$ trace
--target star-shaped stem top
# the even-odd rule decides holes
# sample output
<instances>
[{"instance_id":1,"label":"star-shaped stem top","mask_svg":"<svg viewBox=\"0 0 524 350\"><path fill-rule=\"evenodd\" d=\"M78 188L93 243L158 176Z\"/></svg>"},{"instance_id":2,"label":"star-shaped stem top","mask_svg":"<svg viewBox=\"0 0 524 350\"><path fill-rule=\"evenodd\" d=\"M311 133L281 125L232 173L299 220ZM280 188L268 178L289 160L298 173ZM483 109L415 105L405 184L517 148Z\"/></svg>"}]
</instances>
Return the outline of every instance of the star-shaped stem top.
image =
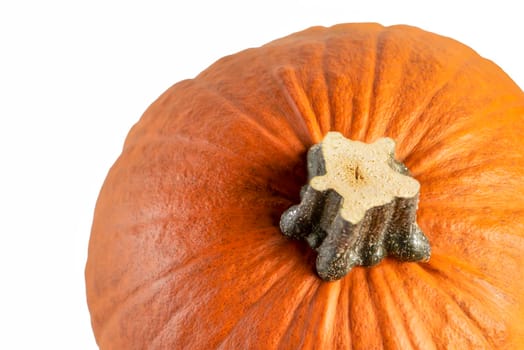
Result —
<instances>
[{"instance_id":1,"label":"star-shaped stem top","mask_svg":"<svg viewBox=\"0 0 524 350\"><path fill-rule=\"evenodd\" d=\"M420 186L417 180L407 175L395 171L390 165L393 158L395 145L394 141L389 138L382 138L371 144L366 144L362 142L349 140L337 132L329 132L322 142L322 148L326 170L326 174L314 177L310 181L309 185L318 191L334 190L344 198L340 211L343 218L356 225L362 219L369 208L380 206L393 201L395 197L402 198L414 197L419 192Z\"/></svg>"}]
</instances>

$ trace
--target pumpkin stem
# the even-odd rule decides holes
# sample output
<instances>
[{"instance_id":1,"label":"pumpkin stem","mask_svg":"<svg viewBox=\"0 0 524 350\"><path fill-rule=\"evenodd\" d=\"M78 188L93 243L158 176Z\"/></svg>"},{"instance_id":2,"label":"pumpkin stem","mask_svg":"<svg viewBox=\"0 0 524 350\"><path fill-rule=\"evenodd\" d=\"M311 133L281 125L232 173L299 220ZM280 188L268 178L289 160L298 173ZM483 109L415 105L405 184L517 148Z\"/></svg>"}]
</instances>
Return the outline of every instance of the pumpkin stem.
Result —
<instances>
[{"instance_id":1,"label":"pumpkin stem","mask_svg":"<svg viewBox=\"0 0 524 350\"><path fill-rule=\"evenodd\" d=\"M371 144L348 140L337 132L329 132L322 142L311 147L307 155L308 183L301 189L301 203L291 207L281 215L280 228L284 235L297 239L303 239L318 252L316 263L317 274L324 280L331 281L342 278L355 266L372 266L378 263L386 256L392 256L402 261L428 261L430 256L430 246L428 240L416 223L416 215L420 186L419 182L411 177L406 166L394 159L394 141L389 138L382 138Z\"/></svg>"}]
</instances>

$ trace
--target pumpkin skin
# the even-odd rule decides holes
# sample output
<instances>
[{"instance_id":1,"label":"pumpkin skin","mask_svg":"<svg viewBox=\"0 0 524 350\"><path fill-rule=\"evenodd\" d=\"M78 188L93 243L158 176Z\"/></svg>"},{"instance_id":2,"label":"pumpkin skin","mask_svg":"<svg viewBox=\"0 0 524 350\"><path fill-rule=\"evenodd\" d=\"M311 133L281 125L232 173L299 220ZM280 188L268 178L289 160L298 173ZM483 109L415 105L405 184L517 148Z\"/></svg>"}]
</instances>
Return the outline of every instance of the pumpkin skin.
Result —
<instances>
[{"instance_id":1,"label":"pumpkin skin","mask_svg":"<svg viewBox=\"0 0 524 350\"><path fill-rule=\"evenodd\" d=\"M129 133L121 156L110 170L97 201L86 268L87 297L95 337L101 349L277 349L524 349L524 93L500 68L454 40L406 26L383 27L377 24L342 24L330 28L316 27L219 60L195 78L177 83L152 104ZM418 223L431 242L432 256L428 263L401 263L388 258L373 268L356 267L340 281L324 282L314 272L315 254L305 244L285 238L279 231L279 217L288 207L299 202L299 192L307 177L305 153L329 131L339 131L350 139L371 142L383 136L397 141L396 156L421 184Z\"/></svg>"}]
</instances>

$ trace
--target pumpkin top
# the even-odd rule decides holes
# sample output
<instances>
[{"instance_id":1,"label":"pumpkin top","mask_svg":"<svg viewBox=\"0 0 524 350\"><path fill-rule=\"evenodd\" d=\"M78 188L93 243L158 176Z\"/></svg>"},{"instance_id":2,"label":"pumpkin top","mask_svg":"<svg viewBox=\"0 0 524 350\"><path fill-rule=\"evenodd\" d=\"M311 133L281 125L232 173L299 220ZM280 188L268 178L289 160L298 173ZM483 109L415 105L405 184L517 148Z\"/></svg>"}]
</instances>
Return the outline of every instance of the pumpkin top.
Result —
<instances>
[{"instance_id":1,"label":"pumpkin top","mask_svg":"<svg viewBox=\"0 0 524 350\"><path fill-rule=\"evenodd\" d=\"M267 348L460 349L519 348L524 338L524 181L524 93L498 66L456 41L407 26L382 27L376 24L345 24L329 28L315 27L221 59L194 78L173 85L152 104L128 135L122 153L109 172L96 204L86 269L86 291L95 334L101 349L164 348ZM427 263L403 263L387 258L374 268L357 267L338 281L326 283L315 274L316 256L306 244L285 238L279 230L280 215L299 200L300 187L308 181L306 152L332 130L350 139L371 144L384 136L396 141L395 158L405 164L420 183L417 222L431 243L431 260Z\"/></svg>"}]
</instances>

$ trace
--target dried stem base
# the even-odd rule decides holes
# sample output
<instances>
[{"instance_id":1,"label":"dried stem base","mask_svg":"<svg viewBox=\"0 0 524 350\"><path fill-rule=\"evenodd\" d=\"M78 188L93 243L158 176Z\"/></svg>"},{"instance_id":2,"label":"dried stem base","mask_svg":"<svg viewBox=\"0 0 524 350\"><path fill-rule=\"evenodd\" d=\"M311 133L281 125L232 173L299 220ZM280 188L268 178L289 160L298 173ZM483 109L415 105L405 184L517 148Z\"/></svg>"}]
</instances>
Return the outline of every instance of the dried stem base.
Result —
<instances>
[{"instance_id":1,"label":"dried stem base","mask_svg":"<svg viewBox=\"0 0 524 350\"><path fill-rule=\"evenodd\" d=\"M312 248L318 251L316 265L317 273L322 279L330 281L342 278L355 266L372 266L378 263L386 256L392 256L402 261L427 261L430 256L430 248L428 240L416 224L416 214L420 185L410 174L405 166L394 159L394 141L385 137L371 144L345 139L339 132L329 132L321 143L314 146L308 151L308 163L309 183L302 188L300 204L293 206L283 213L280 222L281 231L287 236L297 239L305 239Z\"/></svg>"}]
</instances>

